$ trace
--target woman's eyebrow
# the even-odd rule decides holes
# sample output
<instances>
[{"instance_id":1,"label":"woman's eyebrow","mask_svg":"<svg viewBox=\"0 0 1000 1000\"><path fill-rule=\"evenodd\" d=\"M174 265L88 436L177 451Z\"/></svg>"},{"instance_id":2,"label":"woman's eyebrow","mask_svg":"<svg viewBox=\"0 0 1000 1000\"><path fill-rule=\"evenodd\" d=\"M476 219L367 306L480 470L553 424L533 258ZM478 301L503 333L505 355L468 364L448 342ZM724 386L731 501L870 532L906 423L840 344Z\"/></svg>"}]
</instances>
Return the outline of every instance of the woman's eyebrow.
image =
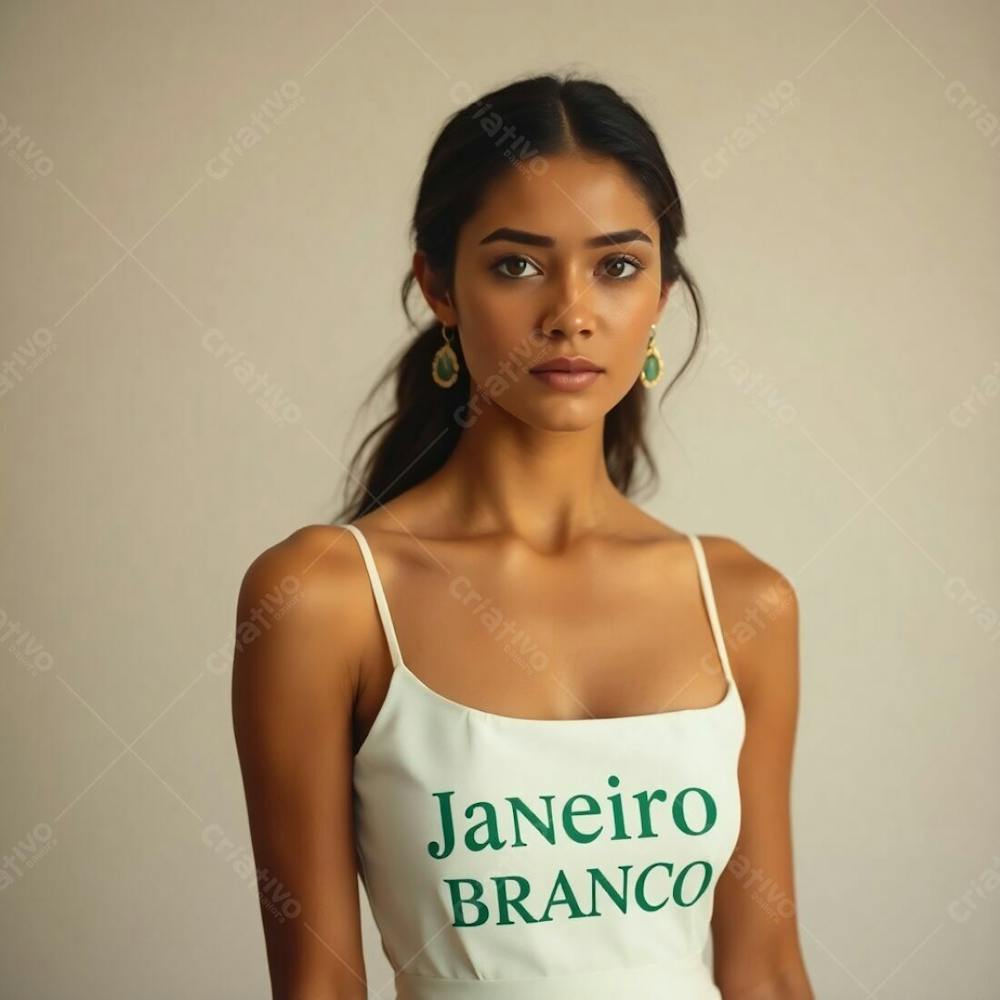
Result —
<instances>
[{"instance_id":1,"label":"woman's eyebrow","mask_svg":"<svg viewBox=\"0 0 1000 1000\"><path fill-rule=\"evenodd\" d=\"M506 241L542 247L554 247L557 241L552 237L506 227L500 227L489 234L480 241L480 245L498 241ZM596 247L642 241L652 245L652 239L640 229L628 229L620 231L604 234L589 238L583 243L587 247Z\"/></svg>"}]
</instances>

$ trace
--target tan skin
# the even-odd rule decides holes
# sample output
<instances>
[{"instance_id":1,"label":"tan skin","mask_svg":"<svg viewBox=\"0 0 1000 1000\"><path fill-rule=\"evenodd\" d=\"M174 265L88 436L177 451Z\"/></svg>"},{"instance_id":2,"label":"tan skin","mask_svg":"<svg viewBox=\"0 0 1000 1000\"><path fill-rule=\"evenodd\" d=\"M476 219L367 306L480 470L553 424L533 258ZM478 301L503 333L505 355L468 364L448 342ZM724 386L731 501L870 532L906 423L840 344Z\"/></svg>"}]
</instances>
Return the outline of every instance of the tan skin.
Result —
<instances>
[{"instance_id":1,"label":"tan skin","mask_svg":"<svg viewBox=\"0 0 1000 1000\"><path fill-rule=\"evenodd\" d=\"M406 664L444 697L488 712L534 719L595 719L715 705L727 689L701 598L693 552L685 536L645 513L613 487L602 456L603 417L636 382L649 336L671 289L660 285L658 223L616 162L567 154L553 159L542 176L508 171L460 233L453 295L444 291L419 252L412 264L425 298L441 322L461 329L461 343L479 405L451 458L438 473L357 521L373 548ZM287 609L236 650L232 707L256 864L290 892L302 911L281 922L261 904L273 994L279 1000L340 1000L366 997L352 805L352 759L384 700L392 666L357 542L341 527L311 524L263 552L248 569L240 591L238 622L249 621L284 578L298 587ZM794 591L782 574L727 537L702 535L731 662L746 714L747 733L739 764L743 824L732 863L719 878L712 919L714 975L725 1000L812 1000L795 922L789 795L798 701L798 612ZM523 671L448 591L456 575L463 575L524 628L549 658L542 672ZM588 389L559 393L526 371L542 359L582 353L605 369ZM555 238L551 247L482 239L502 226ZM589 237L635 229L651 238L591 248ZM730 633L741 620L757 624L734 642Z\"/></svg>"}]
</instances>

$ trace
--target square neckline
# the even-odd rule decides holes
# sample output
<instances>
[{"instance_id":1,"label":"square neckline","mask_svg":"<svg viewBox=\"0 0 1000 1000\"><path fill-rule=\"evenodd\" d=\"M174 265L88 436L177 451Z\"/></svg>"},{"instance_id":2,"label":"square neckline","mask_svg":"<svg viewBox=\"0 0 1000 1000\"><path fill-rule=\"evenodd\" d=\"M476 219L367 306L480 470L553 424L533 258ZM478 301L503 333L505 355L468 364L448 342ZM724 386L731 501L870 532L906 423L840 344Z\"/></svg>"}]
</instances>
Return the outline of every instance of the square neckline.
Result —
<instances>
[{"instance_id":1,"label":"square neckline","mask_svg":"<svg viewBox=\"0 0 1000 1000\"><path fill-rule=\"evenodd\" d=\"M702 602L708 614L712 635L727 683L726 691L720 700L710 705L622 715L561 718L521 717L482 709L451 699L426 683L408 666L401 650L373 553L364 534L355 523L338 524L353 534L361 550L392 659L392 672L382 704L356 752L355 757L366 747L379 722L386 714L385 710L393 693L397 675L402 674L430 700L455 711L487 720L493 724L522 724L554 727L622 723L639 724L639 720L658 720L670 717L720 712L737 697L737 688L733 677L718 618L714 595L700 538L696 534L685 533L695 553Z\"/></svg>"},{"instance_id":2,"label":"square neckline","mask_svg":"<svg viewBox=\"0 0 1000 1000\"><path fill-rule=\"evenodd\" d=\"M392 673L403 673L434 700L462 712L486 718L492 721L499 720L505 722L551 725L635 722L642 719L651 719L695 713L713 712L725 707L735 692L735 683L727 676L727 688L721 699L715 704L624 715L554 718L523 717L494 712L456 701L426 684L423 680L406 665L405 661L400 659Z\"/></svg>"}]
</instances>

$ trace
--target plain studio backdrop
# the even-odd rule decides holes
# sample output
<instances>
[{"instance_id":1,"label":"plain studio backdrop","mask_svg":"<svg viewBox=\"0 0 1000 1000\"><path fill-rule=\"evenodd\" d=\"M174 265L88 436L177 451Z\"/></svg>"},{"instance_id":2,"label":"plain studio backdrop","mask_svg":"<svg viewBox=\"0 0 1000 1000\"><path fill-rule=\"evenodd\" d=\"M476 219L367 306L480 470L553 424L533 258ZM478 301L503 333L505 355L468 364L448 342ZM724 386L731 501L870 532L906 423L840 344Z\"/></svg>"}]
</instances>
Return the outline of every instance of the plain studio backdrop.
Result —
<instances>
[{"instance_id":1,"label":"plain studio backdrop","mask_svg":"<svg viewBox=\"0 0 1000 1000\"><path fill-rule=\"evenodd\" d=\"M300 526L331 520L349 453L387 405L387 397L355 421L361 399L389 356L409 338L397 291L411 254L406 229L423 160L444 118L477 95L527 73L574 69L600 76L638 104L655 125L681 189L691 233L680 249L706 296L709 329L697 362L649 419L663 486L640 503L683 530L734 537L790 577L801 600L801 704L792 795L798 912L805 958L818 998L900 1000L996 997L1000 976L1000 813L996 783L1000 582L995 516L1000 504L999 70L1000 9L984 0L709 3L414 3L4 3L0 25L0 187L4 205L0 371L5 549L1 587L4 783L0 830L3 996L15 998L268 998L261 922L229 706L237 587L253 556ZM687 296L674 296L657 334L671 376L687 352L694 325ZM366 955L373 996L389 996L389 970L364 901ZM763 873L746 888L782 919Z\"/></svg>"}]
</instances>

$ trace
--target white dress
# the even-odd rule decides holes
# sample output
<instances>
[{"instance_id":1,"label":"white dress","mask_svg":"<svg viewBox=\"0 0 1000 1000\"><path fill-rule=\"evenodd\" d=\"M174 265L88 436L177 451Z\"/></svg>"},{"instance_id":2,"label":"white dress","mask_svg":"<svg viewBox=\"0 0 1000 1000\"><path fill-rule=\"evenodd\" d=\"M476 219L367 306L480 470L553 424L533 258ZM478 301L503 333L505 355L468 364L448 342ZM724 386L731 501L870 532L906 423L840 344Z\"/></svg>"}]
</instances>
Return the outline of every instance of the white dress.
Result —
<instances>
[{"instance_id":1,"label":"white dress","mask_svg":"<svg viewBox=\"0 0 1000 1000\"><path fill-rule=\"evenodd\" d=\"M379 573L367 541L358 526L346 523L361 549L394 667L387 695L354 760L353 784L359 870L395 979L398 1000L600 1000L613 996L651 1000L722 1000L705 958L716 884L736 845L741 819L737 766L745 734L745 713L730 667L701 540L689 534L698 569L701 592L728 687L724 699L712 706L624 717L548 720L498 715L454 702L425 685L403 661Z\"/></svg>"}]
</instances>

